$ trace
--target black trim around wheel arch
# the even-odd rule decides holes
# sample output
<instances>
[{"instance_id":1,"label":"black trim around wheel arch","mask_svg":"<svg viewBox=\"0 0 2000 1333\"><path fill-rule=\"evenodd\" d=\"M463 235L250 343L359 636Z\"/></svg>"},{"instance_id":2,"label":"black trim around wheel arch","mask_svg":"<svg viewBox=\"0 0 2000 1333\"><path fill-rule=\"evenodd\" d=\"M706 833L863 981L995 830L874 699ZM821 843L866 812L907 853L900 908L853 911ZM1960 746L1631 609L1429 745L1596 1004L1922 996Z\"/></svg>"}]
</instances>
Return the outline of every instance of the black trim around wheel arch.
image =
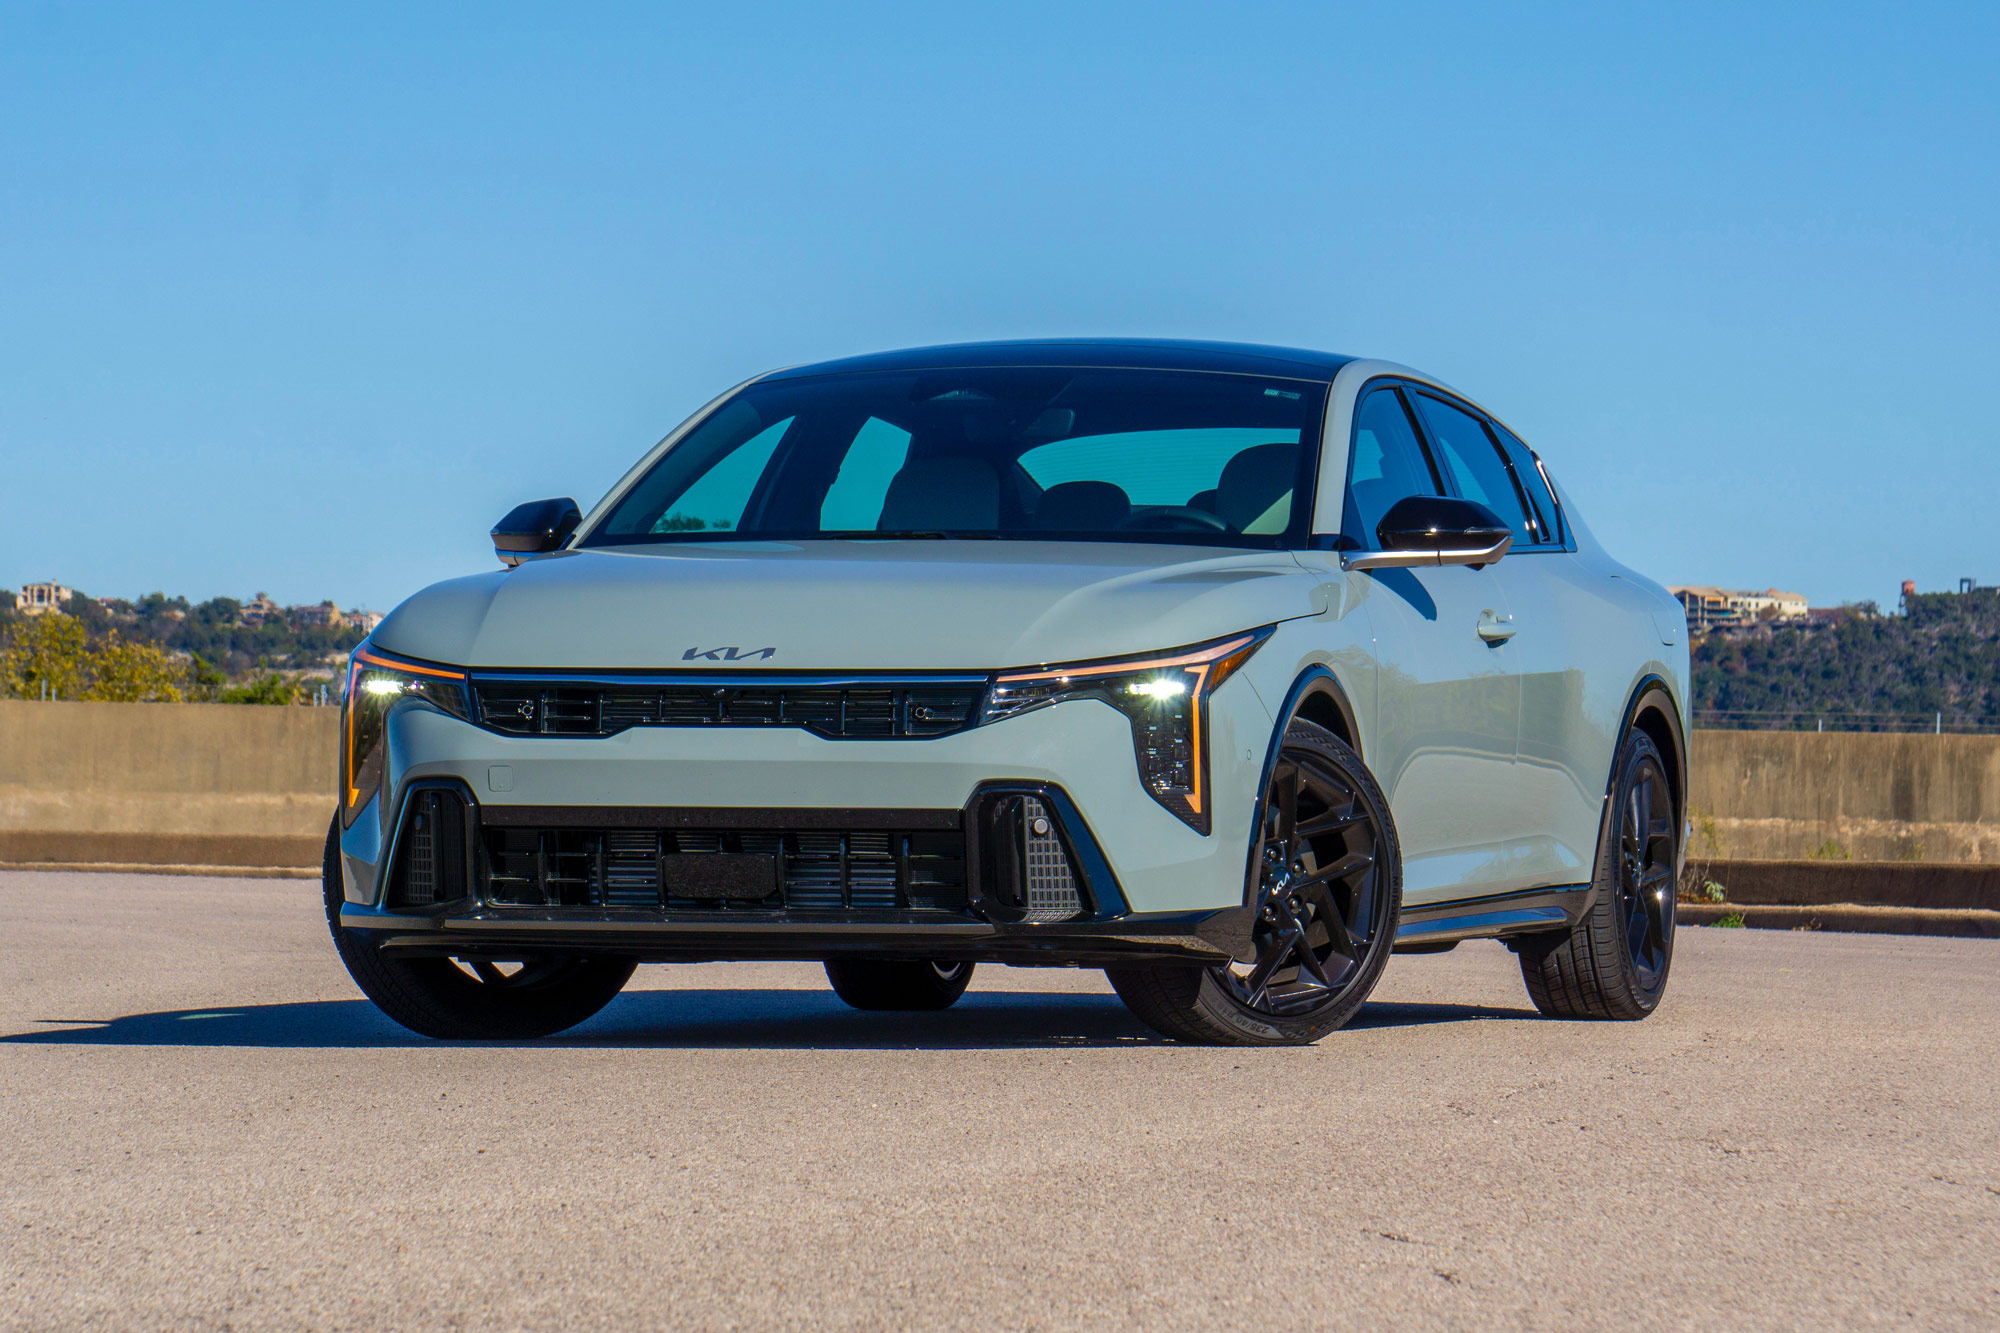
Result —
<instances>
[{"instance_id":1,"label":"black trim around wheel arch","mask_svg":"<svg viewBox=\"0 0 2000 1333\"><path fill-rule=\"evenodd\" d=\"M1676 831L1678 842L1675 871L1677 878L1683 868L1687 847L1685 829L1688 807L1689 749L1686 730L1677 701L1667 681L1657 673L1648 673L1633 687L1623 711L1609 770L1604 783L1597 849L1604 847L1605 822L1610 818L1612 789L1616 780L1618 757L1648 698L1656 691L1663 697L1672 735L1674 753L1664 756L1671 767L1674 781Z\"/></svg>"},{"instance_id":2,"label":"black trim around wheel arch","mask_svg":"<svg viewBox=\"0 0 2000 1333\"><path fill-rule=\"evenodd\" d=\"M1338 679L1329 668L1320 663L1305 668L1294 681L1276 714L1276 721L1256 785L1251 822L1252 833L1246 859L1243 904L1246 910L1251 906L1252 887L1257 881L1256 871L1262 854L1263 826L1259 815L1265 795L1269 788L1285 734L1304 700L1310 695L1323 694L1329 697L1340 712L1352 741L1349 745L1360 755L1359 733L1352 705Z\"/></svg>"},{"instance_id":3,"label":"black trim around wheel arch","mask_svg":"<svg viewBox=\"0 0 2000 1333\"><path fill-rule=\"evenodd\" d=\"M1539 888L1486 897L1405 906L1399 919L1396 935L1397 944L1427 944L1473 938L1487 938L1568 930L1590 909L1592 893L1590 884Z\"/></svg>"},{"instance_id":4,"label":"black trim around wheel arch","mask_svg":"<svg viewBox=\"0 0 2000 1333\"><path fill-rule=\"evenodd\" d=\"M522 951L615 954L651 961L814 960L853 955L878 958L987 961L1032 966L1115 966L1142 963L1218 964L1230 959L1234 909L1207 912L1134 914L1107 920L1021 925L955 919L940 921L909 913L883 913L879 919L813 921L793 914L743 915L728 921L661 913L621 922L557 909L490 909L441 919L349 909L341 911L342 929L369 932L383 951L408 956L518 956Z\"/></svg>"}]
</instances>

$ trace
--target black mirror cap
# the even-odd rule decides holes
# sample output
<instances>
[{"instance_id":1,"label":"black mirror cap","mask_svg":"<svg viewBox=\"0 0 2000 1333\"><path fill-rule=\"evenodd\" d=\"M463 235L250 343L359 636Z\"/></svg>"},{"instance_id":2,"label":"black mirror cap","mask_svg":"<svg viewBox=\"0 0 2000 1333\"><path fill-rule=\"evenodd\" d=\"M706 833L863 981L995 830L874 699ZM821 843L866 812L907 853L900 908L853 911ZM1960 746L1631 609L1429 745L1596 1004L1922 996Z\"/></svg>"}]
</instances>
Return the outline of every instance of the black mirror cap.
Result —
<instances>
[{"instance_id":1,"label":"black mirror cap","mask_svg":"<svg viewBox=\"0 0 2000 1333\"><path fill-rule=\"evenodd\" d=\"M582 515L575 501L565 497L530 502L515 507L490 532L496 553L511 566L525 556L545 553L560 548L580 523Z\"/></svg>"},{"instance_id":2,"label":"black mirror cap","mask_svg":"<svg viewBox=\"0 0 2000 1333\"><path fill-rule=\"evenodd\" d=\"M1381 548L1386 551L1451 551L1484 550L1512 536L1510 527L1486 506L1462 498L1429 496L1408 496L1394 503L1379 522L1376 534Z\"/></svg>"}]
</instances>

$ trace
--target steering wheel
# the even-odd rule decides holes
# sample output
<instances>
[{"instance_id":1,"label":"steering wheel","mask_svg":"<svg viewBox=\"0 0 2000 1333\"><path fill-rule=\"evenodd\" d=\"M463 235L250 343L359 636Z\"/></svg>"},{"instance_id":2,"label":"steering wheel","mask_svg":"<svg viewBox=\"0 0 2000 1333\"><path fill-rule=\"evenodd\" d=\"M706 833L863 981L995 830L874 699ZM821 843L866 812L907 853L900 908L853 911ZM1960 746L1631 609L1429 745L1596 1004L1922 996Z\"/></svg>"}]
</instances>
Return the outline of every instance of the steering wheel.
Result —
<instances>
[{"instance_id":1,"label":"steering wheel","mask_svg":"<svg viewBox=\"0 0 2000 1333\"><path fill-rule=\"evenodd\" d=\"M1188 506L1165 505L1146 507L1135 512L1119 525L1119 530L1184 530L1230 532L1229 525L1217 515L1209 511Z\"/></svg>"}]
</instances>

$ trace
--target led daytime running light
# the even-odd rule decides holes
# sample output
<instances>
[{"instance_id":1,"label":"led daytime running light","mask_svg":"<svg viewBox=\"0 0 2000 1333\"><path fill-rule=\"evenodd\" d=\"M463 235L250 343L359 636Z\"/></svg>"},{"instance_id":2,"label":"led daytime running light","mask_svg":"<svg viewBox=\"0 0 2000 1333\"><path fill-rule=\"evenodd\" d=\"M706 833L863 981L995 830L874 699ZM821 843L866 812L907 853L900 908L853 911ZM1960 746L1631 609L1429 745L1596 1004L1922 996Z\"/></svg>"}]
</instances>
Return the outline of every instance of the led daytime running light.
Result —
<instances>
[{"instance_id":1,"label":"led daytime running light","mask_svg":"<svg viewBox=\"0 0 2000 1333\"><path fill-rule=\"evenodd\" d=\"M344 823L350 822L382 782L384 727L388 712L405 698L418 700L460 718L470 716L466 672L393 658L365 643L351 656L342 721L342 788Z\"/></svg>"},{"instance_id":2,"label":"led daytime running light","mask_svg":"<svg viewBox=\"0 0 2000 1333\"><path fill-rule=\"evenodd\" d=\"M1155 800L1199 831L1208 832L1206 697L1249 658L1272 631L1267 628L1240 634L1218 642L1157 656L1004 672L996 676L986 711L987 722L1072 698L1096 698L1124 712L1133 726L1135 757L1142 782Z\"/></svg>"}]
</instances>

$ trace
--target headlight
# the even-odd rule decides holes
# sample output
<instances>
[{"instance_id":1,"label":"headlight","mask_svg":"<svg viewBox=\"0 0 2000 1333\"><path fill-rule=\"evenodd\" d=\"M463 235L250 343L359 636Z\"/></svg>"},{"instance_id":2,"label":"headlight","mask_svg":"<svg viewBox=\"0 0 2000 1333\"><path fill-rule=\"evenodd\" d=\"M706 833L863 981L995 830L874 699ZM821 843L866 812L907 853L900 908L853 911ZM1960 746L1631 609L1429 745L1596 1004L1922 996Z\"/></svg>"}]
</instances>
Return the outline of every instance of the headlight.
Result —
<instances>
[{"instance_id":1,"label":"headlight","mask_svg":"<svg viewBox=\"0 0 2000 1333\"><path fill-rule=\"evenodd\" d=\"M1270 626L1198 646L1152 656L1002 673L989 693L982 720L990 722L1048 704L1075 699L1096 699L1117 708L1130 719L1140 779L1150 796L1202 834L1210 832L1212 812L1208 794L1207 697L1245 662L1272 633Z\"/></svg>"},{"instance_id":2,"label":"headlight","mask_svg":"<svg viewBox=\"0 0 2000 1333\"><path fill-rule=\"evenodd\" d=\"M465 672L395 658L364 642L351 657L342 716L342 825L346 828L381 786L384 767L384 720L391 709L406 701L415 701L461 718L469 717Z\"/></svg>"}]
</instances>

